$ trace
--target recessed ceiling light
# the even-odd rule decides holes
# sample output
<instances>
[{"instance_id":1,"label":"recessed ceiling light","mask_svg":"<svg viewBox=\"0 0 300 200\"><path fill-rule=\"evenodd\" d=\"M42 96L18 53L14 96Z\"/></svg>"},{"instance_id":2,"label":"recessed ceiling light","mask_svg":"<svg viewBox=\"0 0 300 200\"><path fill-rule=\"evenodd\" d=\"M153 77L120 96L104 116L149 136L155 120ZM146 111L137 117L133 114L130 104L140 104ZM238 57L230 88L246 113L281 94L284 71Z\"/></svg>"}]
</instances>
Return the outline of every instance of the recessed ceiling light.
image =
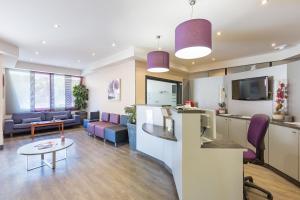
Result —
<instances>
[{"instance_id":1,"label":"recessed ceiling light","mask_svg":"<svg viewBox=\"0 0 300 200\"><path fill-rule=\"evenodd\" d=\"M276 43L272 43L271 46L274 47L276 46Z\"/></svg>"},{"instance_id":2,"label":"recessed ceiling light","mask_svg":"<svg viewBox=\"0 0 300 200\"><path fill-rule=\"evenodd\" d=\"M41 41L42 44L46 44L47 42L44 40Z\"/></svg>"},{"instance_id":3,"label":"recessed ceiling light","mask_svg":"<svg viewBox=\"0 0 300 200\"><path fill-rule=\"evenodd\" d=\"M58 29L56 28L61 28L61 25L57 24L55 24L54 23L53 28Z\"/></svg>"},{"instance_id":4,"label":"recessed ceiling light","mask_svg":"<svg viewBox=\"0 0 300 200\"><path fill-rule=\"evenodd\" d=\"M261 3L263 5L265 5L269 3L269 0L262 0Z\"/></svg>"},{"instance_id":5,"label":"recessed ceiling light","mask_svg":"<svg viewBox=\"0 0 300 200\"><path fill-rule=\"evenodd\" d=\"M31 57L30 59L31 63L33 60Z\"/></svg>"},{"instance_id":6,"label":"recessed ceiling light","mask_svg":"<svg viewBox=\"0 0 300 200\"><path fill-rule=\"evenodd\" d=\"M114 41L112 44L112 47L115 47L116 45L116 43Z\"/></svg>"},{"instance_id":7,"label":"recessed ceiling light","mask_svg":"<svg viewBox=\"0 0 300 200\"><path fill-rule=\"evenodd\" d=\"M222 34L221 30L220 32L219 30L217 33L217 36L221 36Z\"/></svg>"},{"instance_id":8,"label":"recessed ceiling light","mask_svg":"<svg viewBox=\"0 0 300 200\"><path fill-rule=\"evenodd\" d=\"M96 54L94 51L92 54L93 57L97 55Z\"/></svg>"},{"instance_id":9,"label":"recessed ceiling light","mask_svg":"<svg viewBox=\"0 0 300 200\"><path fill-rule=\"evenodd\" d=\"M192 65L195 65L195 61L194 62L193 60Z\"/></svg>"},{"instance_id":10,"label":"recessed ceiling light","mask_svg":"<svg viewBox=\"0 0 300 200\"><path fill-rule=\"evenodd\" d=\"M215 61L217 59L213 58L212 57L212 61Z\"/></svg>"},{"instance_id":11,"label":"recessed ceiling light","mask_svg":"<svg viewBox=\"0 0 300 200\"><path fill-rule=\"evenodd\" d=\"M39 55L39 52L37 51L34 52L36 53L34 54Z\"/></svg>"},{"instance_id":12,"label":"recessed ceiling light","mask_svg":"<svg viewBox=\"0 0 300 200\"><path fill-rule=\"evenodd\" d=\"M77 60L78 63L82 62L80 61L82 60Z\"/></svg>"}]
</instances>

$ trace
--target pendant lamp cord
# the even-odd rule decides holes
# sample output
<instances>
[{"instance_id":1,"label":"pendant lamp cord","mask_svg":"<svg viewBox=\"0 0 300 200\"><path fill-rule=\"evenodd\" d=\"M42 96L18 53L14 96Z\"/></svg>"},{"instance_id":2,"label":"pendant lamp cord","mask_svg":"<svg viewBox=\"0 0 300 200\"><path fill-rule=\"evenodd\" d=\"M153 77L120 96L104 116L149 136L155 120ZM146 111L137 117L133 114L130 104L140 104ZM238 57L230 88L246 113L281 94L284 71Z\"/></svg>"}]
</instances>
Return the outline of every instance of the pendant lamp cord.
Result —
<instances>
[{"instance_id":1,"label":"pendant lamp cord","mask_svg":"<svg viewBox=\"0 0 300 200\"><path fill-rule=\"evenodd\" d=\"M155 38L157 38L157 49L160 50L160 35L159 35Z\"/></svg>"},{"instance_id":2,"label":"pendant lamp cord","mask_svg":"<svg viewBox=\"0 0 300 200\"><path fill-rule=\"evenodd\" d=\"M191 8L191 19L193 19L194 7L194 6L196 2L196 0L189 0L190 2L189 1Z\"/></svg>"}]
</instances>

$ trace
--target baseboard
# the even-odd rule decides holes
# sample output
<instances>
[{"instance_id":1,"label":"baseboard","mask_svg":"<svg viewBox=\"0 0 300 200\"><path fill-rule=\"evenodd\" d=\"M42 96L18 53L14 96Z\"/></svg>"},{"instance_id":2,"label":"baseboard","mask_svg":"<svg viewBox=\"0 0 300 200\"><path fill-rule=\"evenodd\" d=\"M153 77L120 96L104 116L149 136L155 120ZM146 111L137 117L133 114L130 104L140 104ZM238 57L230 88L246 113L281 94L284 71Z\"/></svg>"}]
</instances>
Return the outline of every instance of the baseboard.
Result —
<instances>
[{"instance_id":1,"label":"baseboard","mask_svg":"<svg viewBox=\"0 0 300 200\"><path fill-rule=\"evenodd\" d=\"M4 149L4 145L0 145L0 150L3 150Z\"/></svg>"},{"instance_id":2,"label":"baseboard","mask_svg":"<svg viewBox=\"0 0 300 200\"><path fill-rule=\"evenodd\" d=\"M172 172L171 168L170 168L162 161L149 155L137 150L136 150L138 154L148 159L157 163L161 166L166 169L166 170L170 175L171 177L172 175L172 182L175 189L176 194L179 199L179 197L177 191L177 189L174 178Z\"/></svg>"},{"instance_id":3,"label":"baseboard","mask_svg":"<svg viewBox=\"0 0 300 200\"><path fill-rule=\"evenodd\" d=\"M263 165L268 169L269 169L278 175L284 178L288 181L299 187L300 187L300 182L297 180L284 173L277 169L273 167L268 164Z\"/></svg>"}]
</instances>

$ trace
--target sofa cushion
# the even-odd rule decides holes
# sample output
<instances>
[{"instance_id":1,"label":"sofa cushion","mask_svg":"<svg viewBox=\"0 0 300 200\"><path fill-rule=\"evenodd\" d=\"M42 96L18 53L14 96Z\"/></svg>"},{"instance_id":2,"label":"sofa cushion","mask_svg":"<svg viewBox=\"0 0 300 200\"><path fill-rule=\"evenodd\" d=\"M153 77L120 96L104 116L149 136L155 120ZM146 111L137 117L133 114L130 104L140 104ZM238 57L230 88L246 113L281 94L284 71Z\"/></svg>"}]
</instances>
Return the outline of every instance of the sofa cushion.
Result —
<instances>
[{"instance_id":1,"label":"sofa cushion","mask_svg":"<svg viewBox=\"0 0 300 200\"><path fill-rule=\"evenodd\" d=\"M128 121L129 117L126 115L121 115L120 118L120 125L125 126L127 126Z\"/></svg>"},{"instance_id":2,"label":"sofa cushion","mask_svg":"<svg viewBox=\"0 0 300 200\"><path fill-rule=\"evenodd\" d=\"M53 119L56 120L63 120L68 119L68 115L66 114L62 115L57 115L53 116Z\"/></svg>"},{"instance_id":3,"label":"sofa cushion","mask_svg":"<svg viewBox=\"0 0 300 200\"><path fill-rule=\"evenodd\" d=\"M64 124L74 123L75 121L75 119L67 119L63 120Z\"/></svg>"},{"instance_id":4,"label":"sofa cushion","mask_svg":"<svg viewBox=\"0 0 300 200\"><path fill-rule=\"evenodd\" d=\"M54 119L53 118L54 116L63 115L67 115L67 117L69 120L72 116L70 111L59 111L55 112L45 112L45 119L46 121L50 121Z\"/></svg>"},{"instance_id":5,"label":"sofa cushion","mask_svg":"<svg viewBox=\"0 0 300 200\"><path fill-rule=\"evenodd\" d=\"M28 112L26 113L14 113L12 114L12 118L15 124L19 124L22 123L22 119L27 118L35 118L40 117L43 122L45 119L45 114L41 112Z\"/></svg>"},{"instance_id":6,"label":"sofa cushion","mask_svg":"<svg viewBox=\"0 0 300 200\"><path fill-rule=\"evenodd\" d=\"M110 116L109 121L110 123L119 124L120 120L120 115L111 113Z\"/></svg>"},{"instance_id":7,"label":"sofa cushion","mask_svg":"<svg viewBox=\"0 0 300 200\"><path fill-rule=\"evenodd\" d=\"M29 123L23 123L19 124L14 124L13 128L16 129L26 129L31 127L31 124Z\"/></svg>"},{"instance_id":8,"label":"sofa cushion","mask_svg":"<svg viewBox=\"0 0 300 200\"><path fill-rule=\"evenodd\" d=\"M111 114L104 112L102 112L101 117L101 121L106 122L110 121L109 120L109 115Z\"/></svg>"},{"instance_id":9,"label":"sofa cushion","mask_svg":"<svg viewBox=\"0 0 300 200\"><path fill-rule=\"evenodd\" d=\"M40 122L41 121L41 117L37 117L35 118L26 118L22 119L22 123L25 124L35 122Z\"/></svg>"}]
</instances>

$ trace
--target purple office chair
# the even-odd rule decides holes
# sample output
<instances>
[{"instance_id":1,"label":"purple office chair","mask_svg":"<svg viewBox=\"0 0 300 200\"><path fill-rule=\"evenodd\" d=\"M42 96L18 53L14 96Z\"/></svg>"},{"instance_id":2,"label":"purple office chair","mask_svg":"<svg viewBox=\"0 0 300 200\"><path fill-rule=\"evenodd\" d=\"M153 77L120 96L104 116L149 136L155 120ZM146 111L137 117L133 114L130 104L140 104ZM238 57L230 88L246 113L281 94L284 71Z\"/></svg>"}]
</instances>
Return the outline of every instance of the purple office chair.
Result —
<instances>
[{"instance_id":1,"label":"purple office chair","mask_svg":"<svg viewBox=\"0 0 300 200\"><path fill-rule=\"evenodd\" d=\"M243 158L244 164L250 163L258 165L263 165L264 163L264 138L266 134L269 124L269 117L266 115L261 114L257 114L252 117L250 123L247 136L248 142L253 145L256 149L256 152L252 151L251 149L247 149L247 151L243 153ZM247 199L245 187L248 187L256 189L266 194L268 199L273 199L273 198L272 194L268 191L254 184L253 179L251 176L247 176L249 177L244 177L244 199Z\"/></svg>"}]
</instances>

